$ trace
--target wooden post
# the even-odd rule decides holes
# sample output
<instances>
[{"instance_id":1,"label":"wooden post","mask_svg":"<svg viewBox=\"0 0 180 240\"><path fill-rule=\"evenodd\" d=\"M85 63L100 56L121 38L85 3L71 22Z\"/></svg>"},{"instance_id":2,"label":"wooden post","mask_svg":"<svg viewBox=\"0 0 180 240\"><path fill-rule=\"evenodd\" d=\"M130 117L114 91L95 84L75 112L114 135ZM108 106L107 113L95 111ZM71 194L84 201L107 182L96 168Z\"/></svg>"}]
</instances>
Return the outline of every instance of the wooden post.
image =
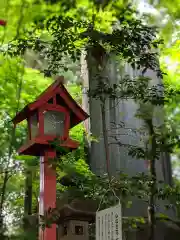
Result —
<instances>
[{"instance_id":1,"label":"wooden post","mask_svg":"<svg viewBox=\"0 0 180 240\"><path fill-rule=\"evenodd\" d=\"M53 169L49 163L49 159L55 158L56 156L56 152L52 150L46 150L45 152L45 156L41 157L40 166L40 194L39 213L40 215L44 215L44 212L48 210L50 208L55 208L56 206L56 173L55 169ZM40 229L39 234L39 240L56 240L56 224L52 224L50 228L45 228L45 230Z\"/></svg>"}]
</instances>

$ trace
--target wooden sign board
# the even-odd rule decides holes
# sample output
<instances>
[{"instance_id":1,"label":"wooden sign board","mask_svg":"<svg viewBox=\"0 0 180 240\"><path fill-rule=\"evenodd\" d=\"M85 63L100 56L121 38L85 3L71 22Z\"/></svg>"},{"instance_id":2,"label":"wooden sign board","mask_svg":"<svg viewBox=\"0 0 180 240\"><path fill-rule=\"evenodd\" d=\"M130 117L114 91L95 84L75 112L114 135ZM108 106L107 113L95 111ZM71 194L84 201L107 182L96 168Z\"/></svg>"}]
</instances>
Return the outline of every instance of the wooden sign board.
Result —
<instances>
[{"instance_id":1,"label":"wooden sign board","mask_svg":"<svg viewBox=\"0 0 180 240\"><path fill-rule=\"evenodd\" d=\"M122 215L121 206L119 203L119 205L103 210L96 213L96 240L122 240Z\"/></svg>"}]
</instances>

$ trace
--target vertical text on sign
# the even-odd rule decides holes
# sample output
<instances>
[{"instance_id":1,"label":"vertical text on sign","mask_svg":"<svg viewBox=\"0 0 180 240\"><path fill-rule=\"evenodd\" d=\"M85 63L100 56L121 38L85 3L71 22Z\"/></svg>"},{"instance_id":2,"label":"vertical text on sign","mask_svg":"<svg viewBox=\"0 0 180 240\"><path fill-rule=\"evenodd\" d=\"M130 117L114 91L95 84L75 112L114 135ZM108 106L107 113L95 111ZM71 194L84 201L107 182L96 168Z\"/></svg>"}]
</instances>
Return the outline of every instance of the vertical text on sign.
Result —
<instances>
[{"instance_id":1,"label":"vertical text on sign","mask_svg":"<svg viewBox=\"0 0 180 240\"><path fill-rule=\"evenodd\" d=\"M96 213L96 240L122 240L122 217L121 206L119 203L119 205L103 210Z\"/></svg>"}]
</instances>

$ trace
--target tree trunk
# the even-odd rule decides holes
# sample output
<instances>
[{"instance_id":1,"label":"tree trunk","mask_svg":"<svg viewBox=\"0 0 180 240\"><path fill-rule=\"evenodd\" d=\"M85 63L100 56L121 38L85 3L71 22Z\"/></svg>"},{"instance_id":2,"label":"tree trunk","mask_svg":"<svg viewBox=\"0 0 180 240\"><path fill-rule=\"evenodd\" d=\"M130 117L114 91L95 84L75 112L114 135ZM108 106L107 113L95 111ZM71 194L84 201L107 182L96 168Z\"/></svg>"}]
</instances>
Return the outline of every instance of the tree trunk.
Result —
<instances>
[{"instance_id":1,"label":"tree trunk","mask_svg":"<svg viewBox=\"0 0 180 240\"><path fill-rule=\"evenodd\" d=\"M101 109L102 125L103 134L104 142L104 147L105 151L106 163L107 173L110 180L110 155L109 150L108 135L106 123L106 119L105 104L106 101L105 100L101 102Z\"/></svg>"},{"instance_id":2,"label":"tree trunk","mask_svg":"<svg viewBox=\"0 0 180 240\"><path fill-rule=\"evenodd\" d=\"M32 213L32 171L28 170L27 170L25 174L26 177L25 182L25 192L24 207L24 211L25 215L31 215Z\"/></svg>"},{"instance_id":3,"label":"tree trunk","mask_svg":"<svg viewBox=\"0 0 180 240\"><path fill-rule=\"evenodd\" d=\"M146 122L148 126L149 134L151 140L150 145L150 177L151 181L150 188L150 193L148 211L149 228L149 236L148 240L154 240L155 236L156 219L155 214L155 207L156 201L155 196L157 187L156 186L157 182L156 171L155 163L156 165L156 159L157 147L155 134L153 124L152 119L148 121L146 121Z\"/></svg>"},{"instance_id":4,"label":"tree trunk","mask_svg":"<svg viewBox=\"0 0 180 240\"><path fill-rule=\"evenodd\" d=\"M4 177L3 184L1 192L1 196L0 207L0 239L4 240L2 239L4 239L4 231L3 216L3 208L5 200L6 189L9 176L8 171L5 171Z\"/></svg>"},{"instance_id":5,"label":"tree trunk","mask_svg":"<svg viewBox=\"0 0 180 240\"><path fill-rule=\"evenodd\" d=\"M32 212L32 171L28 169L27 169L25 173L25 189L24 206L24 229L25 239L30 239L30 236L33 234L28 235L35 229L31 229L31 227L29 223L29 217L31 216Z\"/></svg>"}]
</instances>

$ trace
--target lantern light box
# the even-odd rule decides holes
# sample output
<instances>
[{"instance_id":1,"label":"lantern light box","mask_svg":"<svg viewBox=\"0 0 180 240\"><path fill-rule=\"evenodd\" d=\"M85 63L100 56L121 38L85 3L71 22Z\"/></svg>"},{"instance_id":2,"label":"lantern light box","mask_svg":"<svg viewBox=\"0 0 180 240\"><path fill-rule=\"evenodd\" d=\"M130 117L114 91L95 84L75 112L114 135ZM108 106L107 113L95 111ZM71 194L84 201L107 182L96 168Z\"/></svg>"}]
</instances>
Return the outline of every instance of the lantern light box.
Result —
<instances>
[{"instance_id":1,"label":"lantern light box","mask_svg":"<svg viewBox=\"0 0 180 240\"><path fill-rule=\"evenodd\" d=\"M29 104L21 111L17 114L13 120L13 122L15 125L23 121L23 120L27 120L28 124L28 142L19 149L19 153L25 155L44 156L44 151L49 147L49 141L53 141L55 139L59 139L63 143L60 145L72 149L77 149L79 143L69 138L69 130L76 125L83 121L89 117L87 113L83 111L83 110L70 95L62 83L62 77L50 86L39 96L35 102Z\"/></svg>"}]
</instances>

